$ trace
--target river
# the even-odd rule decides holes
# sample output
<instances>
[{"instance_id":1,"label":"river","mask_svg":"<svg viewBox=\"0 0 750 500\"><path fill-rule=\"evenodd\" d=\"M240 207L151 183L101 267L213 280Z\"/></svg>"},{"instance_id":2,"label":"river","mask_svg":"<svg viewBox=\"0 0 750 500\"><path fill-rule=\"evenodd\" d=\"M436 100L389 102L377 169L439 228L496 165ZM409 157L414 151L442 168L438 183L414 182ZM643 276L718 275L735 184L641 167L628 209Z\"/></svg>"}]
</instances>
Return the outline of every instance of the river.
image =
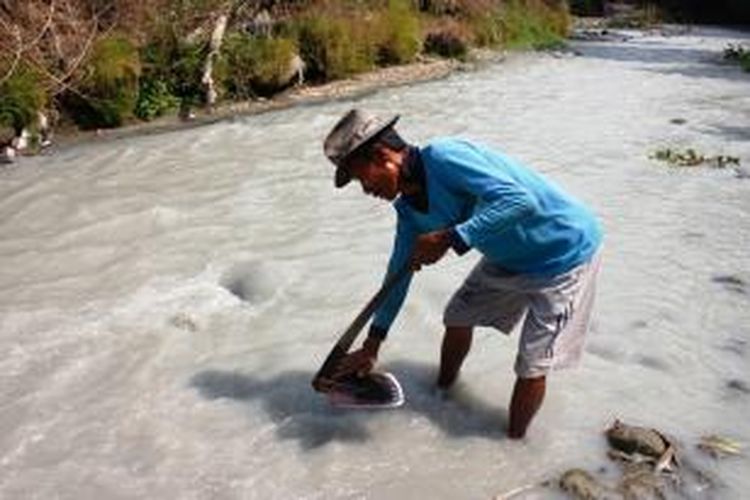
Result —
<instances>
[{"instance_id":1,"label":"river","mask_svg":"<svg viewBox=\"0 0 750 500\"><path fill-rule=\"evenodd\" d=\"M635 33L629 41L572 43L577 53L512 54L505 62L431 82L385 90L364 97L233 119L189 130L63 148L52 155L26 159L0 173L0 499L412 499L483 499L557 476L568 467L613 469L602 432L615 418L660 429L680 441L685 454L715 477L720 485L693 498L746 499L750 488L747 456L714 461L695 451L699 437L714 432L750 444L750 183L737 168L674 168L648 157L659 148L693 148L705 154L737 156L750 169L750 75L720 60L726 43L750 40L748 33L697 27L676 37ZM432 392L444 304L478 256L449 257L420 273L381 354L381 366L399 375L408 400L402 409L377 412L336 411L309 388L310 378L335 340L379 286L392 239L394 213L386 203L363 196L358 187L336 191L320 142L337 118L354 105L382 114L401 113L400 132L420 145L437 136L458 135L493 145L537 168L590 205L603 222L606 240L594 322L581 367L549 376L547 398L525 442L504 439L516 338L480 329L454 398L444 402ZM555 489L532 489L517 498L557 498Z\"/></svg>"}]
</instances>

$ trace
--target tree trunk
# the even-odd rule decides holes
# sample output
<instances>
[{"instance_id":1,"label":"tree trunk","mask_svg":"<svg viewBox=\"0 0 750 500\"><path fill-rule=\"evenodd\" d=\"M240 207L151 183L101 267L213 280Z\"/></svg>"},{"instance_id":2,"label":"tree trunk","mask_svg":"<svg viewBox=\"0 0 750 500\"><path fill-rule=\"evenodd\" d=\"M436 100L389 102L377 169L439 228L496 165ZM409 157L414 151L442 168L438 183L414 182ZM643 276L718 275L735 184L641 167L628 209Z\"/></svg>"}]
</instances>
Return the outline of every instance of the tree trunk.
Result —
<instances>
[{"instance_id":1,"label":"tree trunk","mask_svg":"<svg viewBox=\"0 0 750 500\"><path fill-rule=\"evenodd\" d=\"M210 111L215 105L218 95L213 77L213 68L215 60L219 55L221 46L229 19L229 13L227 12L220 14L214 24L214 28L209 43L209 50L205 62L201 82L205 89L205 101Z\"/></svg>"}]
</instances>

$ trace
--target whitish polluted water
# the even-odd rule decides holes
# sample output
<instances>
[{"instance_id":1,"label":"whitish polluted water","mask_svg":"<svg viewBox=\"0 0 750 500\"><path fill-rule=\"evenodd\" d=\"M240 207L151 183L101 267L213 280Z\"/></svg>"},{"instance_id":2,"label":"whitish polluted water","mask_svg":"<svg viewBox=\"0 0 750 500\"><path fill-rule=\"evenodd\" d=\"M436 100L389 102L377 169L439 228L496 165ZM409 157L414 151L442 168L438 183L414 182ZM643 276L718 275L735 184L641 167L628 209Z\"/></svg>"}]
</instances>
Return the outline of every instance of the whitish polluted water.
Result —
<instances>
[{"instance_id":1,"label":"whitish polluted water","mask_svg":"<svg viewBox=\"0 0 750 500\"><path fill-rule=\"evenodd\" d=\"M750 182L733 169L671 168L648 157L658 148L693 148L706 155L734 155L750 168L750 75L720 61L724 45L747 38L747 34L698 28L682 36L637 35L629 41L575 43L578 54L536 54L511 57L507 62L435 82L383 91L366 98L243 118L176 133L79 146L0 170L0 499L302 499L481 499L557 476L567 467L610 468L602 431L615 417L672 434L689 457L715 477L720 485L693 498L741 499L750 496L747 456L715 462L694 451L700 435L714 433L750 444L750 345ZM444 303L477 257L449 258L419 274L382 354L382 364L401 378L408 398L404 408L385 412L337 412L310 389L309 380L336 338L379 286L392 239L393 213L386 203L362 196L356 186L334 193L330 168L321 152L321 139L335 120L353 104L381 114L400 113L402 134L419 144L442 135L459 135L492 144L538 168L596 209L607 233L594 327L580 368L551 375L545 404L525 443L510 442L503 438L516 338L480 329L454 399L442 401L432 393ZM530 490L520 498L553 498L560 493Z\"/></svg>"}]
</instances>

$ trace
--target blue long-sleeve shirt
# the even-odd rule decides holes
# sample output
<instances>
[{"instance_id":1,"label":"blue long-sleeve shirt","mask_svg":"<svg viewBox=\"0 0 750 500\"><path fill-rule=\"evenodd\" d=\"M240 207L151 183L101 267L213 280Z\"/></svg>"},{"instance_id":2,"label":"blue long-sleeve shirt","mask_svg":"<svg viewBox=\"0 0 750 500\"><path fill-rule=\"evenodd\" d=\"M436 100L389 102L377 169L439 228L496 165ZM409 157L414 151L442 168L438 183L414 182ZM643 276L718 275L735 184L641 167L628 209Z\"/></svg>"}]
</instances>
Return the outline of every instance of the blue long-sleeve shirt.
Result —
<instances>
[{"instance_id":1,"label":"blue long-sleeve shirt","mask_svg":"<svg viewBox=\"0 0 750 500\"><path fill-rule=\"evenodd\" d=\"M602 233L596 218L588 208L541 175L504 154L464 140L446 138L435 141L417 151L423 168L427 198L425 211L419 210L403 195L393 203L397 213L396 236L386 275L394 274L406 264L418 235L436 230L451 229L459 247L475 248L492 262L511 272L536 275L554 275L563 273L589 260L601 243ZM401 281L375 313L371 333L384 337L399 311L408 291L410 281L409 277Z\"/></svg>"}]
</instances>

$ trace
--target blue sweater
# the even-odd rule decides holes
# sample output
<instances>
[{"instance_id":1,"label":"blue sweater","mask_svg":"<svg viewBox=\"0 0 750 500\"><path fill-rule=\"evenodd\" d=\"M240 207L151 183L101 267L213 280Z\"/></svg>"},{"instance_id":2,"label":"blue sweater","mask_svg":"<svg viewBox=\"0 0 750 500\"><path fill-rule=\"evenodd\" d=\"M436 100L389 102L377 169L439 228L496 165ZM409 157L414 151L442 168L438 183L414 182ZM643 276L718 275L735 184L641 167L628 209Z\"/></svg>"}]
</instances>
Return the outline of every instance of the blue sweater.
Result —
<instances>
[{"instance_id":1,"label":"blue sweater","mask_svg":"<svg viewBox=\"0 0 750 500\"><path fill-rule=\"evenodd\" d=\"M539 174L503 154L464 140L446 138L435 141L420 150L428 198L426 212L419 211L401 195L393 204L397 212L396 238L388 267L388 276L403 267L408 259L417 236L422 233L452 228L462 244L476 249L492 262L511 272L547 276L563 273L589 260L600 245L602 234L596 218L588 208ZM371 334L384 336L398 313L406 296L410 282L410 277L401 281L375 313Z\"/></svg>"}]
</instances>

